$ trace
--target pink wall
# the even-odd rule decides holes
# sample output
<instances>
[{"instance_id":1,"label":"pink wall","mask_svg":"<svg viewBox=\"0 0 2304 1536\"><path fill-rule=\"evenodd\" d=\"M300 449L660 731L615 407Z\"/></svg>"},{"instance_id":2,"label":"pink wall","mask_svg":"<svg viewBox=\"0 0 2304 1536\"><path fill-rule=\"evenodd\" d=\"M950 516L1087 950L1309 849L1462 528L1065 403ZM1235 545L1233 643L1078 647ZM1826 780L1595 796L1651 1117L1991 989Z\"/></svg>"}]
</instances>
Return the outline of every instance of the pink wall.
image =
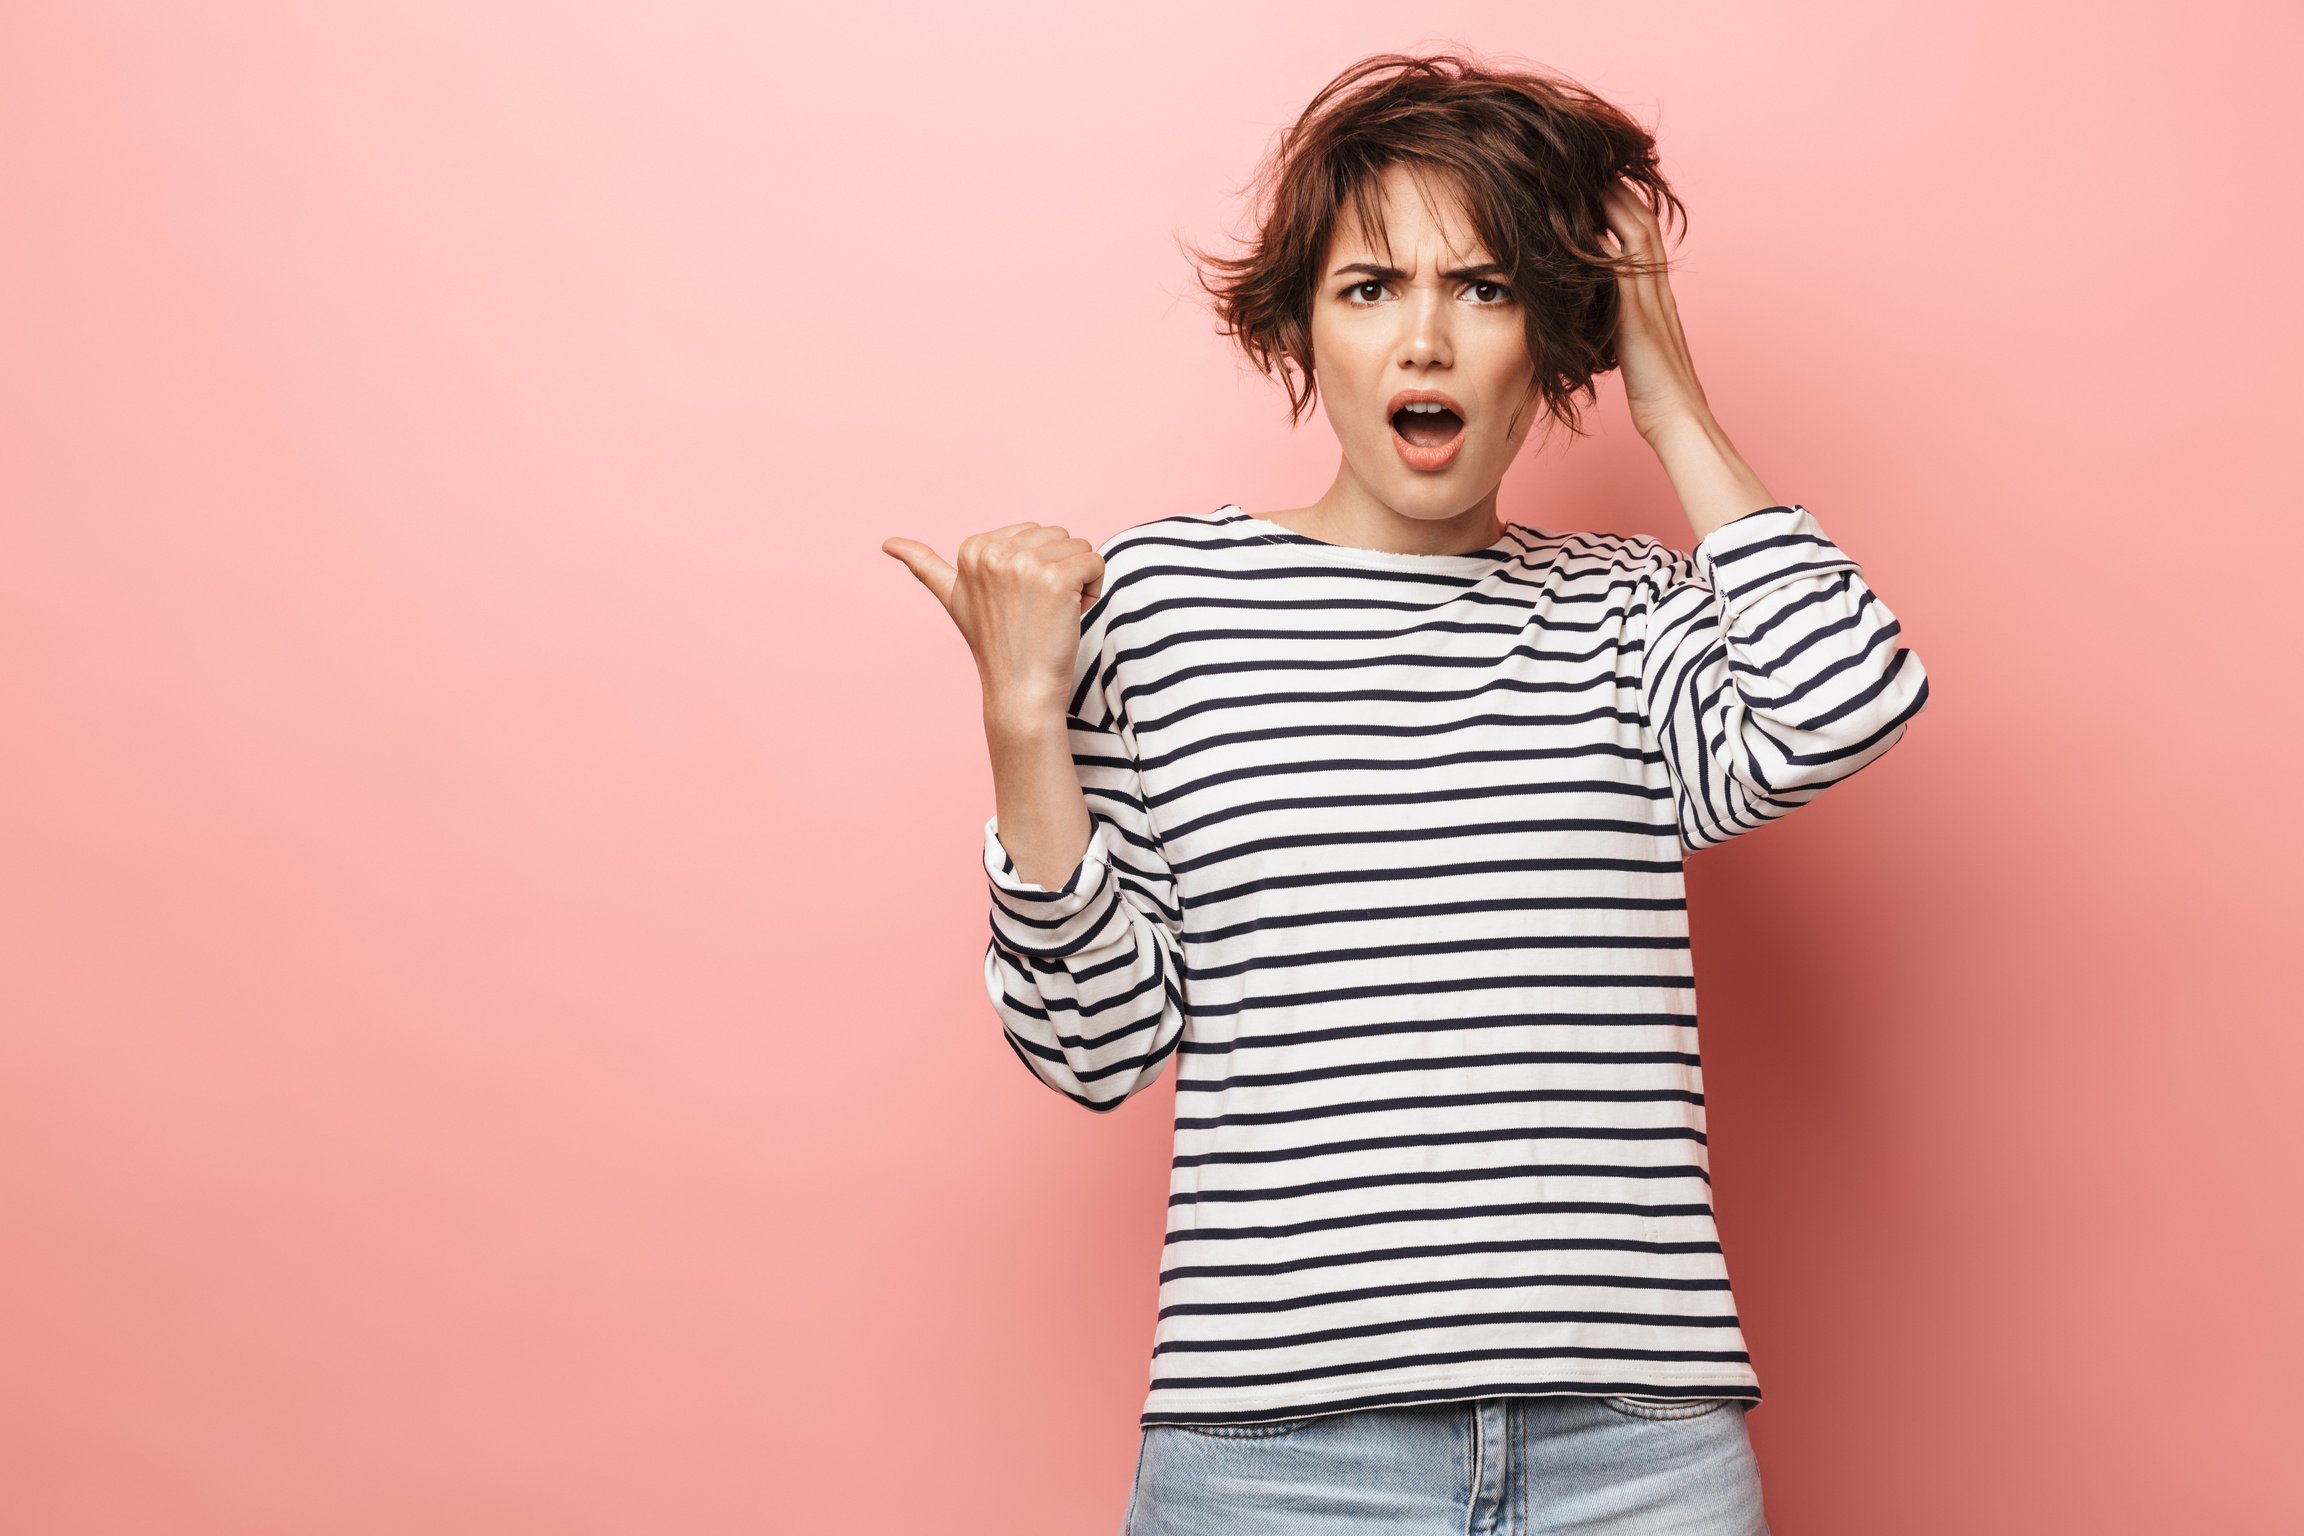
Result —
<instances>
[{"instance_id":1,"label":"pink wall","mask_svg":"<svg viewBox=\"0 0 2304 1536\"><path fill-rule=\"evenodd\" d=\"M1777 1533L2295 1531L2299 1328L2298 1006L2279 957L2296 924L2298 690L2287 620L2299 567L2291 5L1530 6L1424 6L1220 6L12 5L0 33L0 1531L46 1533L1100 1532L1117 1529L1133 1463L1164 1199L1169 1082L1109 1120L1081 1114L1022 1073L982 999L979 829L991 803L969 656L932 600L878 545L1039 518L1094 536L1174 510L1301 505L1326 484L1334 448L1214 338L1171 237L1220 240L1266 139L1334 69L1365 52L1447 39L1555 63L1653 123L1695 220L1676 290L1714 407L1772 488L1815 509L1903 617L1937 696L1898 753L1812 810L1691 865L1721 1217L1767 1402L1752 1418ZM1592 442L1517 468L1508 516L1690 538L1611 387Z\"/></svg>"}]
</instances>

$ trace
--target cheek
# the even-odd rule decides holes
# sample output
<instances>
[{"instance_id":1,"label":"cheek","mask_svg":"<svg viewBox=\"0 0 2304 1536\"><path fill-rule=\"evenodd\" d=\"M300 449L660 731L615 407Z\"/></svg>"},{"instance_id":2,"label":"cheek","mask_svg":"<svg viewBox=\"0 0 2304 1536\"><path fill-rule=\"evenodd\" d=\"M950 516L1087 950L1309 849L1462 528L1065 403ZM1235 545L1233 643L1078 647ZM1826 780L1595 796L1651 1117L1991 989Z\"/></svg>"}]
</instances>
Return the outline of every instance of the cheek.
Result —
<instances>
[{"instance_id":1,"label":"cheek","mask_svg":"<svg viewBox=\"0 0 2304 1536\"><path fill-rule=\"evenodd\" d=\"M1354 355L1349 346L1320 347L1316 340L1314 344L1315 371L1321 398L1339 434L1388 436L1390 426L1382 417L1382 397L1377 392L1384 382L1379 372Z\"/></svg>"},{"instance_id":2,"label":"cheek","mask_svg":"<svg viewBox=\"0 0 2304 1536\"><path fill-rule=\"evenodd\" d=\"M1381 324L1366 316L1328 318L1317 312L1308 329L1315 359L1325 366L1333 364L1340 373L1365 373L1381 368L1390 345L1389 337L1381 333Z\"/></svg>"},{"instance_id":3,"label":"cheek","mask_svg":"<svg viewBox=\"0 0 2304 1536\"><path fill-rule=\"evenodd\" d=\"M1498 320L1492 333L1484 337L1479 358L1479 367L1485 381L1497 390L1517 394L1533 376L1535 367L1524 332L1517 320L1509 322Z\"/></svg>"},{"instance_id":4,"label":"cheek","mask_svg":"<svg viewBox=\"0 0 2304 1536\"><path fill-rule=\"evenodd\" d=\"M1492 418L1498 427L1497 440L1524 434L1541 402L1526 400L1535 376L1534 363L1528 354L1524 338L1515 329L1507 345L1500 345L1485 372L1484 394L1491 403Z\"/></svg>"}]
</instances>

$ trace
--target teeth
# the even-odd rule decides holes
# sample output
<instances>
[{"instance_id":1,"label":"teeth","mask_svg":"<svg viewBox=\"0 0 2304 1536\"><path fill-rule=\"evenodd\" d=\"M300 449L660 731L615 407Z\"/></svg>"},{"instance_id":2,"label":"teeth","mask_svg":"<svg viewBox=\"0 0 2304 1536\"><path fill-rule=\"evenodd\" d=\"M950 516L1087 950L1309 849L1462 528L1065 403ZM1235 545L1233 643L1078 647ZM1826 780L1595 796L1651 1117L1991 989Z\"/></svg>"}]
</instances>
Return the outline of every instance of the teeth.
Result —
<instances>
[{"instance_id":1,"label":"teeth","mask_svg":"<svg viewBox=\"0 0 2304 1536\"><path fill-rule=\"evenodd\" d=\"M1440 413L1446 411L1447 407L1435 402L1409 402L1403 409L1410 412L1421 413Z\"/></svg>"}]
</instances>

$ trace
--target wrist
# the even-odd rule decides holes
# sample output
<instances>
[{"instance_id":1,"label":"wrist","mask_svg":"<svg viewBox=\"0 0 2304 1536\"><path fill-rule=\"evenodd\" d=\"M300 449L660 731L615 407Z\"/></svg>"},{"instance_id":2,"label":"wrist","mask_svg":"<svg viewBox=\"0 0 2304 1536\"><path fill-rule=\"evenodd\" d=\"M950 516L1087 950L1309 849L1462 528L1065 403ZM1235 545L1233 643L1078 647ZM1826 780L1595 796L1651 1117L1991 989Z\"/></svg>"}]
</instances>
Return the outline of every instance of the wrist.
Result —
<instances>
[{"instance_id":1,"label":"wrist","mask_svg":"<svg viewBox=\"0 0 2304 1536\"><path fill-rule=\"evenodd\" d=\"M1674 409L1643 428L1641 435L1659 455L1733 451L1724 430L1706 407L1699 405L1688 405Z\"/></svg>"},{"instance_id":2,"label":"wrist","mask_svg":"<svg viewBox=\"0 0 2304 1536\"><path fill-rule=\"evenodd\" d=\"M1025 742L1047 738L1066 738L1068 731L1066 720L1067 701L1062 695L1033 691L986 692L983 699L983 723L988 736L1011 742Z\"/></svg>"},{"instance_id":3,"label":"wrist","mask_svg":"<svg viewBox=\"0 0 2304 1536\"><path fill-rule=\"evenodd\" d=\"M1707 413L1686 413L1649 440L1699 541L1727 522L1777 503L1716 420Z\"/></svg>"}]
</instances>

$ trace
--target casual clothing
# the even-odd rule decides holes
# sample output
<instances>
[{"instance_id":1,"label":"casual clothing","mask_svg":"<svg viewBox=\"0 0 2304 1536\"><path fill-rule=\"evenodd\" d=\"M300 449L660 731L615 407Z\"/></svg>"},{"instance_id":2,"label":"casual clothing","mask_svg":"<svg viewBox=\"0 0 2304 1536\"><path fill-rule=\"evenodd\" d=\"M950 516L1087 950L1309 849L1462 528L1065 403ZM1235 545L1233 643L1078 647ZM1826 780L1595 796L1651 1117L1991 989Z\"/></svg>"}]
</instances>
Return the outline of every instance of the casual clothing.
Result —
<instances>
[{"instance_id":1,"label":"casual clothing","mask_svg":"<svg viewBox=\"0 0 2304 1536\"><path fill-rule=\"evenodd\" d=\"M1140 1456L1120 1536L1463 1536L1467 1531L1506 1536L1671 1532L1686 1536L1769 1536L1758 1466L1745 1422L1746 1403L1720 1398L1658 1406L1607 1396L1553 1395L1392 1407L1239 1426L1157 1425L1140 1430Z\"/></svg>"},{"instance_id":2,"label":"casual clothing","mask_svg":"<svg viewBox=\"0 0 2304 1536\"><path fill-rule=\"evenodd\" d=\"M1927 701L1927 677L1888 608L1802 506L1773 506L1714 529L1688 555L1645 537L1507 525L1486 550L1422 556L1348 548L1297 535L1232 506L1133 525L1103 542L1104 588L1082 619L1069 737L1094 828L1080 863L1054 889L1021 880L989 819L982 844L992 900L985 983L1010 1045L1039 1080L1087 1108L1110 1111L1178 1059L1169 1222L1143 1425L1246 1425L1371 1408L1561 1394L1684 1402L1761 1399L1732 1298L1712 1203L1682 860L1791 811L1887 752Z\"/></svg>"}]
</instances>

